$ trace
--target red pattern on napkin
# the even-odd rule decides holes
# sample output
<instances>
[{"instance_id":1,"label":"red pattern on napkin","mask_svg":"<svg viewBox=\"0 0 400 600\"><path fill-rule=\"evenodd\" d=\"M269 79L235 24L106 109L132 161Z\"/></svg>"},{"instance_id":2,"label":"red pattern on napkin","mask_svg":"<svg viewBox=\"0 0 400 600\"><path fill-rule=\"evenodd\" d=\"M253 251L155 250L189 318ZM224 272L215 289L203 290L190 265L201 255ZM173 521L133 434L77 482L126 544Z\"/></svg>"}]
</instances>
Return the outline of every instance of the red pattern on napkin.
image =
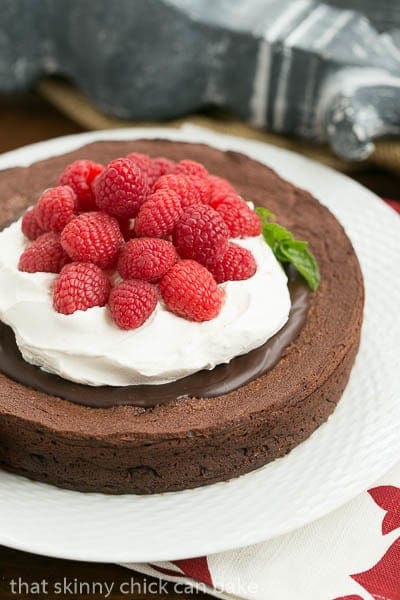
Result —
<instances>
[{"instance_id":1,"label":"red pattern on napkin","mask_svg":"<svg viewBox=\"0 0 400 600\"><path fill-rule=\"evenodd\" d=\"M159 565L151 563L148 563L151 568L155 571L163 575L169 576L171 577L175 577L179 578L180 577L184 578L184 574L174 570L159 566Z\"/></svg>"},{"instance_id":2,"label":"red pattern on napkin","mask_svg":"<svg viewBox=\"0 0 400 600\"><path fill-rule=\"evenodd\" d=\"M174 570L160 566L156 564L149 563L150 567L159 573L167 576L178 577L187 577L197 582L203 583L210 587L213 587L213 583L207 559L205 556L192 559L185 559L173 561L169 564L176 566L178 570Z\"/></svg>"},{"instance_id":3,"label":"red pattern on napkin","mask_svg":"<svg viewBox=\"0 0 400 600\"><path fill-rule=\"evenodd\" d=\"M400 600L400 538L398 538L389 548L380 561L369 570L359 574L350 576L361 585L372 595L375 600Z\"/></svg>"},{"instance_id":4,"label":"red pattern on napkin","mask_svg":"<svg viewBox=\"0 0 400 600\"><path fill-rule=\"evenodd\" d=\"M400 489L394 486L380 486L367 491L379 507L386 511L386 514L382 523L382 530L383 536L400 527Z\"/></svg>"},{"instance_id":5,"label":"red pattern on napkin","mask_svg":"<svg viewBox=\"0 0 400 600\"><path fill-rule=\"evenodd\" d=\"M213 586L212 577L209 568L207 557L198 557L200 558L172 561L176 566L181 569L185 575L195 580L203 583L211 587Z\"/></svg>"},{"instance_id":6,"label":"red pattern on napkin","mask_svg":"<svg viewBox=\"0 0 400 600\"><path fill-rule=\"evenodd\" d=\"M376 600L400 600L400 536L393 543L378 562L366 572L350 575L357 582ZM368 490L368 492L377 505L385 510L386 514L382 523L382 535L385 535L400 527L400 488L388 485L389 486L379 486ZM347 596L335 599L337 600L364 600L359 596Z\"/></svg>"},{"instance_id":7,"label":"red pattern on napkin","mask_svg":"<svg viewBox=\"0 0 400 600\"><path fill-rule=\"evenodd\" d=\"M385 199L385 200L389 206L390 205L394 210L400 214L400 202L395 200Z\"/></svg>"}]
</instances>

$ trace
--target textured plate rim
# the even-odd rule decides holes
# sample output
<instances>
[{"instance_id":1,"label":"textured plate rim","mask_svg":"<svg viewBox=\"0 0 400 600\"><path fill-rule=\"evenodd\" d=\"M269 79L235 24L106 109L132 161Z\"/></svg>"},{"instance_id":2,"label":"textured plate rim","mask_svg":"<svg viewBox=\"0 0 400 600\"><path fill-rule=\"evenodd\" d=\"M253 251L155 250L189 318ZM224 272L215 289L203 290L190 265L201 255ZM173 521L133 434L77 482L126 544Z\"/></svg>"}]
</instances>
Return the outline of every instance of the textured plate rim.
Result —
<instances>
[{"instance_id":1,"label":"textured plate rim","mask_svg":"<svg viewBox=\"0 0 400 600\"><path fill-rule=\"evenodd\" d=\"M321 505L316 504L284 521L275 524L269 529L262 525L263 519L259 518L257 527L244 525L233 533L227 527L212 536L199 530L190 536L179 535L173 540L164 539L164 544L158 539L156 544L145 546L146 540L135 538L132 532L123 540L102 535L104 542L100 549L88 528L85 532L85 543L80 539L78 545L64 544L69 532L67 524L63 531L64 547L60 538L46 537L46 532L34 537L28 533L12 532L12 510L8 518L4 506L0 518L0 543L18 549L54 557L99 562L142 562L168 560L214 553L263 541L291 531L309 523L344 504L372 483L399 459L400 440L396 439L390 448L386 445L382 460L356 481L347 481L340 493L334 493ZM366 213L361 219L379 218L400 234L400 227L391 211L378 197L347 177L296 153L251 140L220 134L188 124L179 130L166 128L137 128L110 130L72 135L30 145L0 156L0 169L19 165L24 166L53 155L62 154L91 142L101 140L125 140L143 138L162 138L182 141L206 143L217 148L237 150L273 167L284 177L309 190L325 204L315 184L323 177L327 186L335 182L347 188L350 205L353 200L350 195L362 196ZM303 447L320 445L328 431L333 432L338 425L335 415L341 408L340 404L333 417L305 442L285 457L254 472L232 481L187 491L150 497L120 496L113 500L100 494L80 494L29 481L24 478L0 472L0 489L2 479L17 491L21 481L34 494L48 493L56 507L61 508L74 498L85 496L87 506L109 502L112 506L106 509L115 512L115 504L133 501L142 508L156 500L171 506L171 501L188 496L194 504L205 496L209 499L223 491L233 499L232 492L237 494L251 483L258 494L258 482L267 482L276 470L289 473ZM352 233L352 223L346 216L346 210L327 204L343 223L357 249ZM393 378L384 382L384 386L400 387L398 360L392 364ZM377 432L381 441L391 433L391 428ZM393 307L400 299L400 289L394 289ZM392 351L384 355L390 361L396 361ZM400 423L400 412L395 412L394 424ZM176 514L174 524L179 527L181 521ZM344 482L347 474L338 473ZM31 515L29 508L22 520ZM373 441L362 439L363 445ZM358 449L361 443L352 442ZM398 251L400 246L396 239ZM356 471L354 464L351 470Z\"/></svg>"}]
</instances>

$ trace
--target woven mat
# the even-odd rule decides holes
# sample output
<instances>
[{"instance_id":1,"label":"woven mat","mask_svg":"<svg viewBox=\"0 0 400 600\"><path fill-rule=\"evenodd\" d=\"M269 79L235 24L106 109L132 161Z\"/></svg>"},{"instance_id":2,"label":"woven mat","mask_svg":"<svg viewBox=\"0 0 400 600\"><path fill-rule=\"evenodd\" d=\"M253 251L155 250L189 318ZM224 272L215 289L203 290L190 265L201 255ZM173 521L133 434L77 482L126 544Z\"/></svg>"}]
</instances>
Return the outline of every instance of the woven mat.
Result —
<instances>
[{"instance_id":1,"label":"woven mat","mask_svg":"<svg viewBox=\"0 0 400 600\"><path fill-rule=\"evenodd\" d=\"M342 171L352 173L363 171L375 165L400 175L400 140L381 141L376 144L376 148L373 154L367 161L359 162L346 162L336 157L327 146L314 146L297 139L293 139L259 130L245 124L233 116L222 111L212 111L205 114L194 114L181 119L164 122L150 122L128 121L109 116L101 112L88 98L69 83L53 79L44 79L37 85L37 90L41 96L45 98L62 112L87 130L96 130L111 129L135 126L157 127L167 125L173 127L179 127L182 123L189 122L220 132L258 140L295 151Z\"/></svg>"}]
</instances>

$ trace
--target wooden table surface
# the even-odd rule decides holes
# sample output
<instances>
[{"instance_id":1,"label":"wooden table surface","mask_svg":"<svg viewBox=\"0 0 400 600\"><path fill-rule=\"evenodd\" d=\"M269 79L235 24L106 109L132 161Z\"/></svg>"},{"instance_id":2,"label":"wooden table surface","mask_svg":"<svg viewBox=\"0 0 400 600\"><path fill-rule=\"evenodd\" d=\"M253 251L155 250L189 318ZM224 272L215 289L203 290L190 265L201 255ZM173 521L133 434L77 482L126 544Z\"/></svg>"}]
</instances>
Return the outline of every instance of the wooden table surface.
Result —
<instances>
[{"instance_id":1,"label":"wooden table surface","mask_svg":"<svg viewBox=\"0 0 400 600\"><path fill-rule=\"evenodd\" d=\"M168 585L165 590L156 591L157 581L115 565L87 563L52 559L0 547L0 599L5 600L29 598L45 599L90 598L97 599L104 598L104 594L81 595L71 594L67 586L65 593L60 595L58 586L66 577L66 583L82 582L90 584L106 582L113 585L113 592L108 596L109 600L144 599L155 598L173 600L193 598L200 599L211 599L211 596L193 592L192 594L182 593L182 588L174 589L174 585ZM0 97L0 152L4 152L24 145L58 136L81 132L82 128L64 116L33 93L21 96ZM375 169L357 175L357 179L365 185L384 197L400 198L399 178ZM125 593L131 583L134 592L130 594ZM45 587L34 588L44 580ZM21 586L18 591L19 582Z\"/></svg>"}]
</instances>

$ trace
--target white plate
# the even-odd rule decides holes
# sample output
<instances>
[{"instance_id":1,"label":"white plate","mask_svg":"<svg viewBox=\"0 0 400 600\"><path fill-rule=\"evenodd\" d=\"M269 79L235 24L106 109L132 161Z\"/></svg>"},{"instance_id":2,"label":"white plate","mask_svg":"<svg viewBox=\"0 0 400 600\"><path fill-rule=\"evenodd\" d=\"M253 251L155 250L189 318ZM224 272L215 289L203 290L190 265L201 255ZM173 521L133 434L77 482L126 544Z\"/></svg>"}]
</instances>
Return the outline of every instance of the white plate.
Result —
<instances>
[{"instance_id":1,"label":"white plate","mask_svg":"<svg viewBox=\"0 0 400 600\"><path fill-rule=\"evenodd\" d=\"M296 154L260 143L221 135L188 125L180 131L164 129L136 129L89 133L61 138L23 148L0 157L0 167L28 164L51 155L64 153L94 140L162 137L187 141L203 141L219 148L239 150L273 167L285 178L309 190L333 211L345 227L357 251L365 277L366 293L365 317L360 351L344 396L333 416L306 441L285 457L238 479L194 490L150 496L86 494L68 491L0 472L0 543L11 547L56 557L95 561L136 562L185 558L222 551L258 542L293 530L326 514L349 500L372 483L398 460L400 455L400 391L399 330L400 284L398 264L400 257L400 219L373 194L346 177Z\"/></svg>"}]
</instances>

